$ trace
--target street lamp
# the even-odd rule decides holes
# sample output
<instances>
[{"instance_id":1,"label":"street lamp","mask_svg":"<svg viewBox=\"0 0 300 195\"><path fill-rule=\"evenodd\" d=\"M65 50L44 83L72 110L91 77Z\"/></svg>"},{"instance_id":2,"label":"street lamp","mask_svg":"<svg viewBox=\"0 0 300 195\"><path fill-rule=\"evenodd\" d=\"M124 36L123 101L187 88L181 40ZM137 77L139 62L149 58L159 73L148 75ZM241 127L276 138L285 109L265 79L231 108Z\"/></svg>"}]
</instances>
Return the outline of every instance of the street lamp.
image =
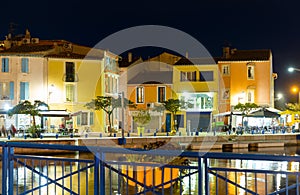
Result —
<instances>
[{"instance_id":1,"label":"street lamp","mask_svg":"<svg viewBox=\"0 0 300 195\"><path fill-rule=\"evenodd\" d=\"M298 102L300 105L300 91L298 87L294 86L291 88L291 90L293 93L297 93L298 95Z\"/></svg>"},{"instance_id":2,"label":"street lamp","mask_svg":"<svg viewBox=\"0 0 300 195\"><path fill-rule=\"evenodd\" d=\"M300 71L300 69L292 67L289 67L288 70L289 72Z\"/></svg>"}]
</instances>

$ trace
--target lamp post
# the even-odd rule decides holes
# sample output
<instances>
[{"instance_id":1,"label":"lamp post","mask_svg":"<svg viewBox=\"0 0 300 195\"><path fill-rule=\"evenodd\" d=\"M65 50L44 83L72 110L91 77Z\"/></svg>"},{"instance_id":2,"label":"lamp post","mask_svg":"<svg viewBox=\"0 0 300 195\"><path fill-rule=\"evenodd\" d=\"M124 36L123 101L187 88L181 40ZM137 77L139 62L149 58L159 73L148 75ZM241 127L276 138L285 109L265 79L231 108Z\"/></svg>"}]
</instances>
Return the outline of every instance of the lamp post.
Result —
<instances>
[{"instance_id":1,"label":"lamp post","mask_svg":"<svg viewBox=\"0 0 300 195\"><path fill-rule=\"evenodd\" d=\"M294 88L293 86L291 90L293 93L297 93L298 95L298 102L300 105L300 91L298 87L294 86Z\"/></svg>"},{"instance_id":2,"label":"lamp post","mask_svg":"<svg viewBox=\"0 0 300 195\"><path fill-rule=\"evenodd\" d=\"M292 67L289 67L288 70L289 72L300 71L300 69Z\"/></svg>"}]
</instances>

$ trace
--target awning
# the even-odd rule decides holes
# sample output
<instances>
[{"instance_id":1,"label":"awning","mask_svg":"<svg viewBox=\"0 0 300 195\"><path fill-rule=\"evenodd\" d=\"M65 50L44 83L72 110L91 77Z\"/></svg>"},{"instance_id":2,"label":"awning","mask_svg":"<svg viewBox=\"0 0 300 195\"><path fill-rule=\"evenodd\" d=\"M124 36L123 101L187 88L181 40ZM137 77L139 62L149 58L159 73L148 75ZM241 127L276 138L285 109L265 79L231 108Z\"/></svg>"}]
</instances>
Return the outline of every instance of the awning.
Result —
<instances>
[{"instance_id":1,"label":"awning","mask_svg":"<svg viewBox=\"0 0 300 195\"><path fill-rule=\"evenodd\" d=\"M44 117L70 117L70 113L65 110L43 110L45 111L40 111L39 114Z\"/></svg>"},{"instance_id":2,"label":"awning","mask_svg":"<svg viewBox=\"0 0 300 195\"><path fill-rule=\"evenodd\" d=\"M229 115L242 115L242 112L235 111L233 112L227 111L229 112L218 113L220 114L215 114L214 117L231 116Z\"/></svg>"}]
</instances>

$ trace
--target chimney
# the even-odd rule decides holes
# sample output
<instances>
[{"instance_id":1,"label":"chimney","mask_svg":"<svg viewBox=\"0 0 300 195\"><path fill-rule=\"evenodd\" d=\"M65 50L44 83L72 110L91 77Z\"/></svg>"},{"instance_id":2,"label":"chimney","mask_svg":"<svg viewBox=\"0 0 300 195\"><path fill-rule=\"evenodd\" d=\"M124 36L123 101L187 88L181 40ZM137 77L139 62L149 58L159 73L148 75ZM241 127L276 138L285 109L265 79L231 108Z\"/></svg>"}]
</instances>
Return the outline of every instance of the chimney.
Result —
<instances>
[{"instance_id":1,"label":"chimney","mask_svg":"<svg viewBox=\"0 0 300 195\"><path fill-rule=\"evenodd\" d=\"M130 51L128 54L128 62L132 62L132 53Z\"/></svg>"},{"instance_id":2,"label":"chimney","mask_svg":"<svg viewBox=\"0 0 300 195\"><path fill-rule=\"evenodd\" d=\"M186 50L185 57L188 58L188 52Z\"/></svg>"},{"instance_id":3,"label":"chimney","mask_svg":"<svg viewBox=\"0 0 300 195\"><path fill-rule=\"evenodd\" d=\"M230 47L223 47L223 58L224 56L227 60L230 56Z\"/></svg>"}]
</instances>

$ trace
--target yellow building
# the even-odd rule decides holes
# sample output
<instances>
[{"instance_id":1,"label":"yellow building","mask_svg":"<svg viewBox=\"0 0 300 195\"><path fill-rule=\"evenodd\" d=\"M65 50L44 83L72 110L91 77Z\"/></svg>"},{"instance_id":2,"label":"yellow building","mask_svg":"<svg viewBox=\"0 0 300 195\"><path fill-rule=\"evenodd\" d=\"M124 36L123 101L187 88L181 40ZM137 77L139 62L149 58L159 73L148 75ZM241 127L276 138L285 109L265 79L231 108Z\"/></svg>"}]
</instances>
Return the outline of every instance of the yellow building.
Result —
<instances>
[{"instance_id":1,"label":"yellow building","mask_svg":"<svg viewBox=\"0 0 300 195\"><path fill-rule=\"evenodd\" d=\"M107 118L104 111L95 111L89 110L84 106L85 104L98 96L116 96L118 92L118 79L117 56L110 52L86 47L66 42L58 43L56 49L59 52L52 53L45 56L47 63L48 103L51 109L65 109L71 113L71 117L66 121L61 121L69 128L79 129L79 132L93 130L91 131L102 132L107 131ZM118 118L115 118L113 125L118 127ZM57 125L60 122L51 120L52 123Z\"/></svg>"},{"instance_id":2,"label":"yellow building","mask_svg":"<svg viewBox=\"0 0 300 195\"><path fill-rule=\"evenodd\" d=\"M192 59L183 58L174 64L173 79L173 89L179 98L190 104L190 106L183 112L178 114L177 120L180 120L179 129L182 131L205 131L211 128L211 122L212 114L218 113L219 98L218 96L220 79L218 67L212 59L204 59L206 58Z\"/></svg>"}]
</instances>

